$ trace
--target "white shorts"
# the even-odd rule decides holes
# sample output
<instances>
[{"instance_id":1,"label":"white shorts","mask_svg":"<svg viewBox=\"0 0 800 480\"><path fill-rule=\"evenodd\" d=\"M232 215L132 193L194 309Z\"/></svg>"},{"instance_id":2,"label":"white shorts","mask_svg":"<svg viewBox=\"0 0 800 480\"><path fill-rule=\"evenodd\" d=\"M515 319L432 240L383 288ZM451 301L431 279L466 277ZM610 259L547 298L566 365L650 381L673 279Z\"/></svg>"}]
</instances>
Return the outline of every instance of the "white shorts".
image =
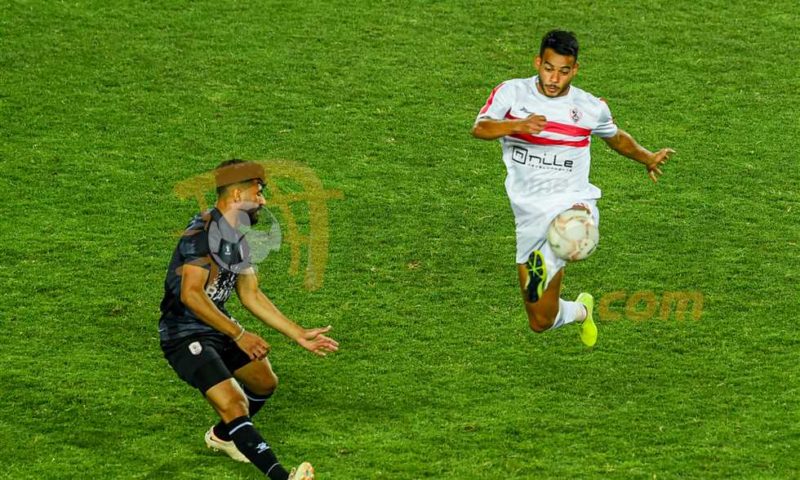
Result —
<instances>
[{"instance_id":1,"label":"white shorts","mask_svg":"<svg viewBox=\"0 0 800 480\"><path fill-rule=\"evenodd\" d=\"M581 204L588 207L597 225L599 226L599 213L595 200L578 200L564 202L555 204L540 212L535 221L517 222L516 237L516 263L525 264L534 250L540 250L544 257L547 275L545 288L558 271L568 263L554 254L546 238L547 227L556 216L576 204Z\"/></svg>"}]
</instances>

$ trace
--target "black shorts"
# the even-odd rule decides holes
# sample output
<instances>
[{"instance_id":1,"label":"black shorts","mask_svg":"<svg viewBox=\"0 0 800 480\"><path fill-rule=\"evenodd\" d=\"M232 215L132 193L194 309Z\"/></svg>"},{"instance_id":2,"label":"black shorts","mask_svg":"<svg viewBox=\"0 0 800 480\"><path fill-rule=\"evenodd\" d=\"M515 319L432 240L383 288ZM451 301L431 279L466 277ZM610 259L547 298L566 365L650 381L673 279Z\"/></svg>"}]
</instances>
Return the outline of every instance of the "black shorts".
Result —
<instances>
[{"instance_id":1,"label":"black shorts","mask_svg":"<svg viewBox=\"0 0 800 480\"><path fill-rule=\"evenodd\" d=\"M161 343L161 347L165 357L180 378L203 393L218 383L233 377L233 372L248 364L251 360L236 344L233 340L222 334L201 334Z\"/></svg>"}]
</instances>

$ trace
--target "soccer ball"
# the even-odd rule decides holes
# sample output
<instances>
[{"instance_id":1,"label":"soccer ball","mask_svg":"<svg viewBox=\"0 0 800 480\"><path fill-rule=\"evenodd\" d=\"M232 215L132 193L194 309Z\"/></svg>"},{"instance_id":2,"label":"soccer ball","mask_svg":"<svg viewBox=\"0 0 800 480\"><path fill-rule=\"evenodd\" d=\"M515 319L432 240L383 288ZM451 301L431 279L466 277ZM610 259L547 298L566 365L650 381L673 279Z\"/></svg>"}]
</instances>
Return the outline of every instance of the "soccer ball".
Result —
<instances>
[{"instance_id":1,"label":"soccer ball","mask_svg":"<svg viewBox=\"0 0 800 480\"><path fill-rule=\"evenodd\" d=\"M585 259L593 253L599 241L599 231L591 214L585 210L572 208L560 213L550 224L547 231L547 240L555 255L564 260L576 261Z\"/></svg>"}]
</instances>

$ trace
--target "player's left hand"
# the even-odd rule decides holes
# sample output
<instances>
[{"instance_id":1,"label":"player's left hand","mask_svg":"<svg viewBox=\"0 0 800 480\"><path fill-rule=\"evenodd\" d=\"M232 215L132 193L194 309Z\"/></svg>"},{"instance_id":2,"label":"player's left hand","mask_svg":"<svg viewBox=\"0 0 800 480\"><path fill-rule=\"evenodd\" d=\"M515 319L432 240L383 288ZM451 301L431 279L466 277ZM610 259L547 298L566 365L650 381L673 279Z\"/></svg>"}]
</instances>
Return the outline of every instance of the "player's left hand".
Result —
<instances>
[{"instance_id":1,"label":"player's left hand","mask_svg":"<svg viewBox=\"0 0 800 480\"><path fill-rule=\"evenodd\" d=\"M330 326L325 327L312 329L305 329L303 335L298 339L298 343L304 348L313 353L319 356L325 356L329 353L338 351L338 342L324 335L333 328Z\"/></svg>"},{"instance_id":2,"label":"player's left hand","mask_svg":"<svg viewBox=\"0 0 800 480\"><path fill-rule=\"evenodd\" d=\"M648 177L654 182L658 182L658 177L663 174L660 168L670 157L670 156L676 152L670 148L663 148L654 154L652 159L647 163Z\"/></svg>"}]
</instances>

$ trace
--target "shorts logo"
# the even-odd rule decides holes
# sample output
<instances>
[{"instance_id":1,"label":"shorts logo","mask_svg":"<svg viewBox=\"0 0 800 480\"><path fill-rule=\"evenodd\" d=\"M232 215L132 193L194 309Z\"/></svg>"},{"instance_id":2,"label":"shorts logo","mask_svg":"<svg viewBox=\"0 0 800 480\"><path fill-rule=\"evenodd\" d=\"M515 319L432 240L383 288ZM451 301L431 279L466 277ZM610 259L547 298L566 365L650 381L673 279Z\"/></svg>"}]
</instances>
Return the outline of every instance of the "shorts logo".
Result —
<instances>
[{"instance_id":1,"label":"shorts logo","mask_svg":"<svg viewBox=\"0 0 800 480\"><path fill-rule=\"evenodd\" d=\"M196 342L192 342L189 346L189 349L192 354L196 356L200 354L202 351L202 346L200 342L194 341Z\"/></svg>"},{"instance_id":2,"label":"shorts logo","mask_svg":"<svg viewBox=\"0 0 800 480\"><path fill-rule=\"evenodd\" d=\"M574 123L578 123L582 117L582 113L575 107L573 107L570 112L570 116L571 118Z\"/></svg>"}]
</instances>

